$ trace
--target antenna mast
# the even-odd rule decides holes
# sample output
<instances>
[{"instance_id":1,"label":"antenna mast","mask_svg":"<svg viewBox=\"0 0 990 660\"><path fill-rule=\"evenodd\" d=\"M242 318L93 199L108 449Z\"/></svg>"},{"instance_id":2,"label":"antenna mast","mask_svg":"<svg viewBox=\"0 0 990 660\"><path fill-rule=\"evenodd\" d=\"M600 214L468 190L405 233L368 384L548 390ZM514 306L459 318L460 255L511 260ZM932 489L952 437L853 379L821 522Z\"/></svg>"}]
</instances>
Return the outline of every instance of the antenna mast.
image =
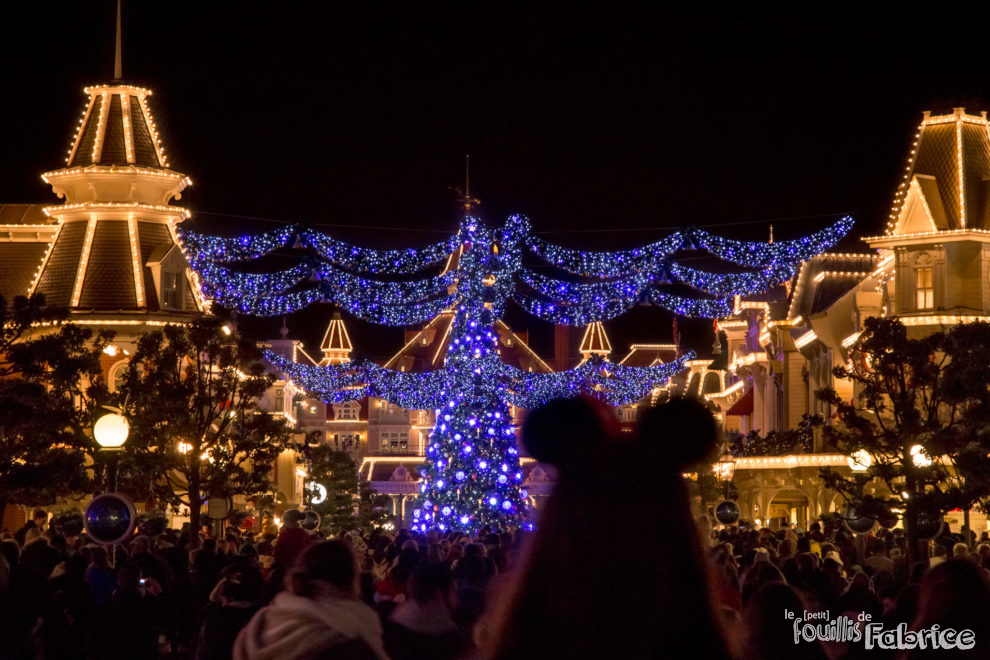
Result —
<instances>
[{"instance_id":1,"label":"antenna mast","mask_svg":"<svg viewBox=\"0 0 990 660\"><path fill-rule=\"evenodd\" d=\"M122 53L121 0L117 0L116 29L115 55L114 66L114 81L118 81L122 80Z\"/></svg>"}]
</instances>

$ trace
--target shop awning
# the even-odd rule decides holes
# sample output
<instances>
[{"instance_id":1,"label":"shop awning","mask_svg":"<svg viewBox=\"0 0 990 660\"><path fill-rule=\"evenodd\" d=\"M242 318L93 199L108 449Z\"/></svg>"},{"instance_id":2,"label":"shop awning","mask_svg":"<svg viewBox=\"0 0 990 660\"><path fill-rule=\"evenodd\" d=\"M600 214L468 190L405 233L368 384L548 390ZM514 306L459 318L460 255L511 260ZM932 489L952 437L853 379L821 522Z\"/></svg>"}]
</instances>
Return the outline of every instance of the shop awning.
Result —
<instances>
[{"instance_id":1,"label":"shop awning","mask_svg":"<svg viewBox=\"0 0 990 660\"><path fill-rule=\"evenodd\" d=\"M754 399L753 390L749 389L737 402L734 403L726 413L726 415L730 415L743 416L752 414L754 410Z\"/></svg>"}]
</instances>

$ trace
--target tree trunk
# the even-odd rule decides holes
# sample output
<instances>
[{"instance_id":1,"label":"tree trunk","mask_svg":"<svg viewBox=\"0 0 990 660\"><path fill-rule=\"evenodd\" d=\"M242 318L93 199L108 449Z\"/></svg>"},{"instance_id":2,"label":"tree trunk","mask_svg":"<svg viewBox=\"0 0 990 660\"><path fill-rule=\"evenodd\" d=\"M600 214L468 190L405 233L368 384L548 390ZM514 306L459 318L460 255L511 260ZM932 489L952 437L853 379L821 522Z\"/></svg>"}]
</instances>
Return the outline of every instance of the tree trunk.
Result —
<instances>
[{"instance_id":1,"label":"tree trunk","mask_svg":"<svg viewBox=\"0 0 990 660\"><path fill-rule=\"evenodd\" d=\"M915 562L919 560L918 553L917 520L918 506L913 498L907 501L904 514L904 524L907 540L907 556L909 569L914 566Z\"/></svg>"}]
</instances>

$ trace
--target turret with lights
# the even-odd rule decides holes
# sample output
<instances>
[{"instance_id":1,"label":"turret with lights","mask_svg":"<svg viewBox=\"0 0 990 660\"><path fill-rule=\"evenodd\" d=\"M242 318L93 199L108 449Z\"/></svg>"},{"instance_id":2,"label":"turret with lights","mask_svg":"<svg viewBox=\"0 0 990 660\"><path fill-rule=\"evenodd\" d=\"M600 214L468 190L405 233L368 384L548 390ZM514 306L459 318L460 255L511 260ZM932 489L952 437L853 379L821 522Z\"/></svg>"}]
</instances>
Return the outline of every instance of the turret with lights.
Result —
<instances>
[{"instance_id":1,"label":"turret with lights","mask_svg":"<svg viewBox=\"0 0 990 660\"><path fill-rule=\"evenodd\" d=\"M120 49L120 15L117 19L117 54L113 81L87 87L83 111L68 151L64 167L41 175L64 204L47 207L44 212L57 221L56 234L28 292L45 294L48 304L69 308L73 315L96 315L109 321L138 320L144 315L165 316L172 322L204 311L203 302L176 241L175 226L190 215L185 208L171 204L192 181L184 174L170 169L148 102L151 90L122 81Z\"/></svg>"}]
</instances>

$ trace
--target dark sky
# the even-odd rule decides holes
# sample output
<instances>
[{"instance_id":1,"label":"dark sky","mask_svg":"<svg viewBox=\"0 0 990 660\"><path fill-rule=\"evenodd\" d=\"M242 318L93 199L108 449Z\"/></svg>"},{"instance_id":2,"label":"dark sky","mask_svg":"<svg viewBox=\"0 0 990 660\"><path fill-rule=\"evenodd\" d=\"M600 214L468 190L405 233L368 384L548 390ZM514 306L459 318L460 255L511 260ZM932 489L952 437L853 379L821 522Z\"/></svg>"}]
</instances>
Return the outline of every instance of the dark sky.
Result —
<instances>
[{"instance_id":1,"label":"dark sky","mask_svg":"<svg viewBox=\"0 0 990 660\"><path fill-rule=\"evenodd\" d=\"M124 0L124 78L153 88L151 103L173 166L190 175L196 185L181 200L201 219L222 232L269 226L212 213L359 227L336 233L369 245L413 245L434 239L455 226L457 210L450 187L462 183L464 153L472 154L472 191L483 199L482 215L493 223L521 211L553 239L576 246L621 247L647 242L682 224L723 225L718 232L764 240L771 219L779 239L824 227L830 214L853 213L860 236L879 232L921 110L946 111L959 104L975 112L990 106L990 56L984 15L974 5L865 13L861 6L832 3L693 3L689 9L636 10L613 3L554 10L497 2L478 7L403 2L383 9L356 2L169 2ZM112 77L114 2L34 0L1 4L0 202L55 201L38 174L60 166L83 101L82 86Z\"/></svg>"}]
</instances>

